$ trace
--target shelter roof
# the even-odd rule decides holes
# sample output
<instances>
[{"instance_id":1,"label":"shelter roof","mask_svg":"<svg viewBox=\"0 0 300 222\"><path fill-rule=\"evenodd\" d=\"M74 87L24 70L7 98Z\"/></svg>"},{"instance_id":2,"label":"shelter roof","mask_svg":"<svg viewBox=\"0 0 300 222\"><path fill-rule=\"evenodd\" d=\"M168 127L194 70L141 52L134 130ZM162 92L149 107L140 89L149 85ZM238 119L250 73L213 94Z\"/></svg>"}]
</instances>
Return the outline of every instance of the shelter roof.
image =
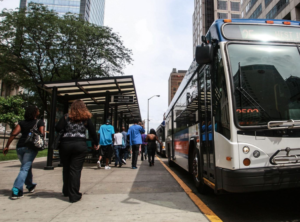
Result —
<instances>
[{"instance_id":1,"label":"shelter roof","mask_svg":"<svg viewBox=\"0 0 300 222\"><path fill-rule=\"evenodd\" d=\"M39 85L39 87L48 92L51 93L56 86L57 90L57 95L60 100L71 103L77 99L81 99L87 106L92 113L96 113L100 111L105 103L106 97L109 93L109 96L118 96L129 97L133 99L131 102L124 100L121 102L115 102L112 100L108 103L112 106L118 105L118 113L123 112L123 116L124 115L130 118L137 119L141 119L141 115L136 90L135 88L133 76L115 76L113 77L108 77L88 79L61 81L44 82L43 84Z\"/></svg>"}]
</instances>

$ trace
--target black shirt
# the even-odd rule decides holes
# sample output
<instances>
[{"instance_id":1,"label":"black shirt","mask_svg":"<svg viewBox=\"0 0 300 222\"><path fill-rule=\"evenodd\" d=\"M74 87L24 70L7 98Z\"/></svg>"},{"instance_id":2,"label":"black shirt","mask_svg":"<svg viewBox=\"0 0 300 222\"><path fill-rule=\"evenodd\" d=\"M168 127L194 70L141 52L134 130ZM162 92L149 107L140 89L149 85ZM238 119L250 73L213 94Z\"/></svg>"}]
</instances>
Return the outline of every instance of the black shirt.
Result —
<instances>
[{"instance_id":1,"label":"black shirt","mask_svg":"<svg viewBox=\"0 0 300 222\"><path fill-rule=\"evenodd\" d=\"M21 133L22 135L19 140L17 144L17 148L24 147L25 147L25 141L30 131L34 126L36 123L37 120L38 122L37 127L39 130L39 127L44 126L44 121L40 120L33 119L35 120L24 120L19 122L19 124L21 128Z\"/></svg>"}]
</instances>

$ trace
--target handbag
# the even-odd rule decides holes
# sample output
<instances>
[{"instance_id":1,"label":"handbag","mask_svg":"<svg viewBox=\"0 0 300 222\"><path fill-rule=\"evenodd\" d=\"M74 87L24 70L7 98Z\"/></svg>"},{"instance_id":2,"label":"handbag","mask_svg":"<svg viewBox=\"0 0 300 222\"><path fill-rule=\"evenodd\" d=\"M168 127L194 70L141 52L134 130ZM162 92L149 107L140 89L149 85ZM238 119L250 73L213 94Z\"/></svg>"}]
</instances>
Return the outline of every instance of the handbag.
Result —
<instances>
[{"instance_id":1,"label":"handbag","mask_svg":"<svg viewBox=\"0 0 300 222\"><path fill-rule=\"evenodd\" d=\"M27 137L25 141L25 146L31 149L33 149L37 151L41 151L45 149L45 143L43 134L39 131L37 125L39 121L38 119L35 124L31 130L29 132Z\"/></svg>"}]
</instances>

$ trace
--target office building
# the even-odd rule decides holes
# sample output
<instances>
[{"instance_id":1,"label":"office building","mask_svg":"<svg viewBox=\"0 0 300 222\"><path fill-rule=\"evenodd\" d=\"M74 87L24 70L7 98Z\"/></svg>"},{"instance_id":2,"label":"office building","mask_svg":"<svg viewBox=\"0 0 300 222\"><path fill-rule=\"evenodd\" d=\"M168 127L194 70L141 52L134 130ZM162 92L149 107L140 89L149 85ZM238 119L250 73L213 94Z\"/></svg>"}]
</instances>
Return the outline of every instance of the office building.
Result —
<instances>
[{"instance_id":1,"label":"office building","mask_svg":"<svg viewBox=\"0 0 300 222\"><path fill-rule=\"evenodd\" d=\"M241 3L241 17L247 19L249 18L254 19L278 19L295 20L299 21L300 19L300 0L242 0Z\"/></svg>"},{"instance_id":2,"label":"office building","mask_svg":"<svg viewBox=\"0 0 300 222\"><path fill-rule=\"evenodd\" d=\"M25 7L31 2L38 3L46 5L48 9L56 11L59 15L63 15L68 12L74 13L75 14L79 14L82 19L83 17L83 19L99 26L104 26L104 22L105 0L21 0L20 3L20 8L24 8Z\"/></svg>"},{"instance_id":3,"label":"office building","mask_svg":"<svg viewBox=\"0 0 300 222\"><path fill-rule=\"evenodd\" d=\"M168 104L169 106L174 96L177 91L178 88L187 71L185 70L178 70L177 72L176 68L173 68L172 72L170 74L168 82Z\"/></svg>"},{"instance_id":4,"label":"office building","mask_svg":"<svg viewBox=\"0 0 300 222\"><path fill-rule=\"evenodd\" d=\"M220 19L241 18L241 13L240 0L194 0L193 26L193 46L194 52L197 45L201 45L201 36L206 34L209 28L215 19Z\"/></svg>"}]
</instances>

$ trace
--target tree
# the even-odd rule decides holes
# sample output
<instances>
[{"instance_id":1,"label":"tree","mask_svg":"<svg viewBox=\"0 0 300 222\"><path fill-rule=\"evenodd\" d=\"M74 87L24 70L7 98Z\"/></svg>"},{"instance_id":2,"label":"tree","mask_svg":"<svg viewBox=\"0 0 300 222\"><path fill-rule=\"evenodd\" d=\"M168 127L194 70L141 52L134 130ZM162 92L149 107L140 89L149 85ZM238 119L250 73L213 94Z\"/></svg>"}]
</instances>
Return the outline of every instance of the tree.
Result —
<instances>
[{"instance_id":1,"label":"tree","mask_svg":"<svg viewBox=\"0 0 300 222\"><path fill-rule=\"evenodd\" d=\"M7 82L21 86L29 90L33 96L38 96L41 100L44 108L49 114L49 109L47 101L50 101L50 95L46 93L36 85L44 82L57 80L84 79L107 76L120 75L125 65L132 63L131 50L124 47L119 35L113 32L111 28L107 27L100 27L85 21L73 14L67 14L61 17L55 12L40 4L30 3L27 9L20 9L19 11L3 10L0 16L3 18L0 28L0 78Z\"/></svg>"},{"instance_id":2,"label":"tree","mask_svg":"<svg viewBox=\"0 0 300 222\"><path fill-rule=\"evenodd\" d=\"M0 122L6 124L8 124L12 130L14 129L16 125L19 121L24 119L25 110L22 105L23 105L24 101L19 97L21 96L10 96L12 97L3 98L5 97L0 97ZM4 143L6 134L6 126L4 132L3 147Z\"/></svg>"}]
</instances>

